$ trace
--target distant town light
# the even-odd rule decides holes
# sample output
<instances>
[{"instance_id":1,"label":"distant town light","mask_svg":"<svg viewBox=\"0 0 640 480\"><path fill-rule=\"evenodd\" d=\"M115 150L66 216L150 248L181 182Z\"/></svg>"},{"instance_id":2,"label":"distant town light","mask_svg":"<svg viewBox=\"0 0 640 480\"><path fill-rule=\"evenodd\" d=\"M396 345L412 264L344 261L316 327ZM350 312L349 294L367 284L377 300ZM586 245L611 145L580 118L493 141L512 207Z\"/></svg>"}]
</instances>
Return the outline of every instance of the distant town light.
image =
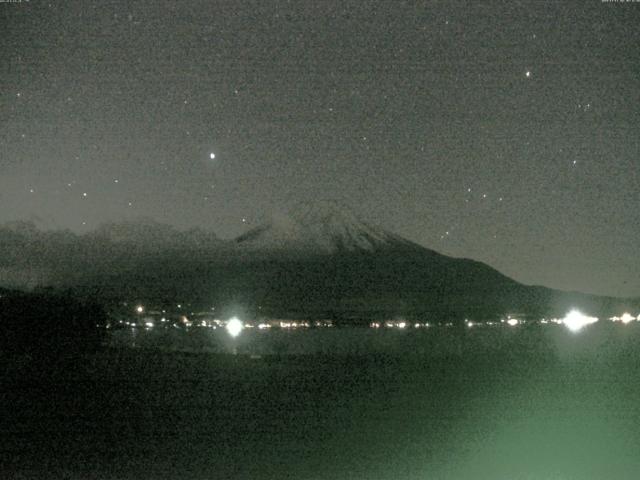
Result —
<instances>
[{"instance_id":1,"label":"distant town light","mask_svg":"<svg viewBox=\"0 0 640 480\"><path fill-rule=\"evenodd\" d=\"M144 312L144 307L142 305L138 305L137 307L136 305L136 312L140 314Z\"/></svg>"},{"instance_id":2,"label":"distant town light","mask_svg":"<svg viewBox=\"0 0 640 480\"><path fill-rule=\"evenodd\" d=\"M403 329L407 326L406 322L399 322L397 326L399 327L397 328Z\"/></svg>"},{"instance_id":3,"label":"distant town light","mask_svg":"<svg viewBox=\"0 0 640 480\"><path fill-rule=\"evenodd\" d=\"M594 317L590 317L583 314L577 310L572 310L565 316L562 322L570 331L577 332L585 326L597 322L598 318Z\"/></svg>"},{"instance_id":4,"label":"distant town light","mask_svg":"<svg viewBox=\"0 0 640 480\"><path fill-rule=\"evenodd\" d=\"M150 321L147 321L145 324L145 325L147 328L151 328L154 327L154 323Z\"/></svg>"},{"instance_id":5,"label":"distant town light","mask_svg":"<svg viewBox=\"0 0 640 480\"><path fill-rule=\"evenodd\" d=\"M635 320L635 319L632 315L627 312L625 313L624 313L620 319L621 322L622 320L622 323L627 324L630 322Z\"/></svg>"},{"instance_id":6,"label":"distant town light","mask_svg":"<svg viewBox=\"0 0 640 480\"><path fill-rule=\"evenodd\" d=\"M243 329L243 324L237 317L233 317L227 322L226 327L227 331L231 337L235 337L239 336Z\"/></svg>"},{"instance_id":7,"label":"distant town light","mask_svg":"<svg viewBox=\"0 0 640 480\"><path fill-rule=\"evenodd\" d=\"M519 324L519 320L518 319L510 318L507 321L507 323L508 325L514 327L512 326L517 326Z\"/></svg>"}]
</instances>

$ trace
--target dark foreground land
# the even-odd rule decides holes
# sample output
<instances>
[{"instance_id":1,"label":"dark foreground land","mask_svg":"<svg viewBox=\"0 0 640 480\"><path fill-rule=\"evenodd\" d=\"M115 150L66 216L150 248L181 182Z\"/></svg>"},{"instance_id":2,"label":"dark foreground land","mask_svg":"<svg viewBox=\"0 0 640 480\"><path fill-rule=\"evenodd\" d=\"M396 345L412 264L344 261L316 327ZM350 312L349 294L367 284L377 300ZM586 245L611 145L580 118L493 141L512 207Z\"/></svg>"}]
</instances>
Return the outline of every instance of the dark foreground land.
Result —
<instances>
[{"instance_id":1,"label":"dark foreground land","mask_svg":"<svg viewBox=\"0 0 640 480\"><path fill-rule=\"evenodd\" d=\"M60 362L34 362L21 355L3 359L0 402L0 478L16 479L456 479L633 479L640 473L640 325L610 325L572 334L557 327L551 334L539 329L516 331L497 348L473 346L474 336L466 337L458 354L435 355L409 348L402 354L265 356L261 358L205 353L162 352L152 349L112 348Z\"/></svg>"}]
</instances>

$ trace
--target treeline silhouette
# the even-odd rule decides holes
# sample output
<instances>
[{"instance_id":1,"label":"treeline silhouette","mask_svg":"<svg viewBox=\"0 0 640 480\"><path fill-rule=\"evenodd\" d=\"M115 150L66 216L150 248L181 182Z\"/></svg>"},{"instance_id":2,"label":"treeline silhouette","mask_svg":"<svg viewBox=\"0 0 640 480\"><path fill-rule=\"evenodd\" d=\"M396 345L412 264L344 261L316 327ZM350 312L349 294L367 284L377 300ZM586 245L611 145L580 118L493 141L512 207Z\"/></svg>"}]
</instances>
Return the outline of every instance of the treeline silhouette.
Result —
<instances>
[{"instance_id":1,"label":"treeline silhouette","mask_svg":"<svg viewBox=\"0 0 640 480\"><path fill-rule=\"evenodd\" d=\"M23 354L42 359L71 356L94 350L100 346L104 333L98 326L106 324L106 315L104 309L95 301L76 298L68 293L56 293L49 291L28 292L12 291L0 291L0 349L2 354L7 355Z\"/></svg>"}]
</instances>

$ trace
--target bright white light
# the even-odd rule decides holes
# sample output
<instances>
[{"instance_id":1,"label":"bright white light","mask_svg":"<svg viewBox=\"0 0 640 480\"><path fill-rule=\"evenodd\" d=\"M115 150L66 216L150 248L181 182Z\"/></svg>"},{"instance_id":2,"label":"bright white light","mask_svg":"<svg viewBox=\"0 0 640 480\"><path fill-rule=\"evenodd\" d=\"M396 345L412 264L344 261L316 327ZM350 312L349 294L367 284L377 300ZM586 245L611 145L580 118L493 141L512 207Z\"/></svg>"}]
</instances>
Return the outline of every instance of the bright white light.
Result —
<instances>
[{"instance_id":1,"label":"bright white light","mask_svg":"<svg viewBox=\"0 0 640 480\"><path fill-rule=\"evenodd\" d=\"M397 326L399 327L397 328L404 329L406 326L406 322L399 322Z\"/></svg>"},{"instance_id":2,"label":"bright white light","mask_svg":"<svg viewBox=\"0 0 640 480\"><path fill-rule=\"evenodd\" d=\"M144 311L144 307L142 305L138 305L136 308L136 312L139 313L143 313Z\"/></svg>"},{"instance_id":3,"label":"bright white light","mask_svg":"<svg viewBox=\"0 0 640 480\"><path fill-rule=\"evenodd\" d=\"M243 328L243 324L237 317L233 317L227 322L226 327L227 331L231 336L235 338L236 337L240 334Z\"/></svg>"},{"instance_id":4,"label":"bright white light","mask_svg":"<svg viewBox=\"0 0 640 480\"><path fill-rule=\"evenodd\" d=\"M154 327L154 323L150 321L146 322L145 325L146 327L150 328Z\"/></svg>"},{"instance_id":5,"label":"bright white light","mask_svg":"<svg viewBox=\"0 0 640 480\"><path fill-rule=\"evenodd\" d=\"M215 159L215 155L213 152L209 154L209 156L211 160Z\"/></svg>"},{"instance_id":6,"label":"bright white light","mask_svg":"<svg viewBox=\"0 0 640 480\"><path fill-rule=\"evenodd\" d=\"M507 324L510 326L515 326L519 324L519 321L517 319L511 318L507 320Z\"/></svg>"},{"instance_id":7,"label":"bright white light","mask_svg":"<svg viewBox=\"0 0 640 480\"><path fill-rule=\"evenodd\" d=\"M635 319L632 315L628 313L624 313L620 319L621 322L622 320L622 323L627 324L630 322L635 320Z\"/></svg>"},{"instance_id":8,"label":"bright white light","mask_svg":"<svg viewBox=\"0 0 640 480\"><path fill-rule=\"evenodd\" d=\"M585 326L596 322L599 320L596 318L587 316L576 310L572 310L566 315L562 321L563 324L572 331L577 332Z\"/></svg>"}]
</instances>

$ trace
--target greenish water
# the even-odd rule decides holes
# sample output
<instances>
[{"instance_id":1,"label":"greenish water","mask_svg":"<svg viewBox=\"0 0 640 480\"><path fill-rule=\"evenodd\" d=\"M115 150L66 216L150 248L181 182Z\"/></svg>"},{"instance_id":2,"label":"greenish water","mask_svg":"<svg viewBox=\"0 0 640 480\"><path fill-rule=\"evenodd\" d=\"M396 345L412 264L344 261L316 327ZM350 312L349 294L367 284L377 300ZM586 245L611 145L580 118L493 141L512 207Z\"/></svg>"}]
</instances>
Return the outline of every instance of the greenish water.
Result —
<instances>
[{"instance_id":1,"label":"greenish water","mask_svg":"<svg viewBox=\"0 0 640 480\"><path fill-rule=\"evenodd\" d=\"M640 335L635 325L592 328L576 335L556 328L477 334L451 333L426 336L395 336L385 341L392 353L369 349L366 341L349 354L280 355L252 359L247 355L169 352L151 348L112 348L63 365L35 365L19 358L5 360L2 376L0 478L141 479L621 479L637 478L640 467L640 357L637 346Z\"/></svg>"}]
</instances>

